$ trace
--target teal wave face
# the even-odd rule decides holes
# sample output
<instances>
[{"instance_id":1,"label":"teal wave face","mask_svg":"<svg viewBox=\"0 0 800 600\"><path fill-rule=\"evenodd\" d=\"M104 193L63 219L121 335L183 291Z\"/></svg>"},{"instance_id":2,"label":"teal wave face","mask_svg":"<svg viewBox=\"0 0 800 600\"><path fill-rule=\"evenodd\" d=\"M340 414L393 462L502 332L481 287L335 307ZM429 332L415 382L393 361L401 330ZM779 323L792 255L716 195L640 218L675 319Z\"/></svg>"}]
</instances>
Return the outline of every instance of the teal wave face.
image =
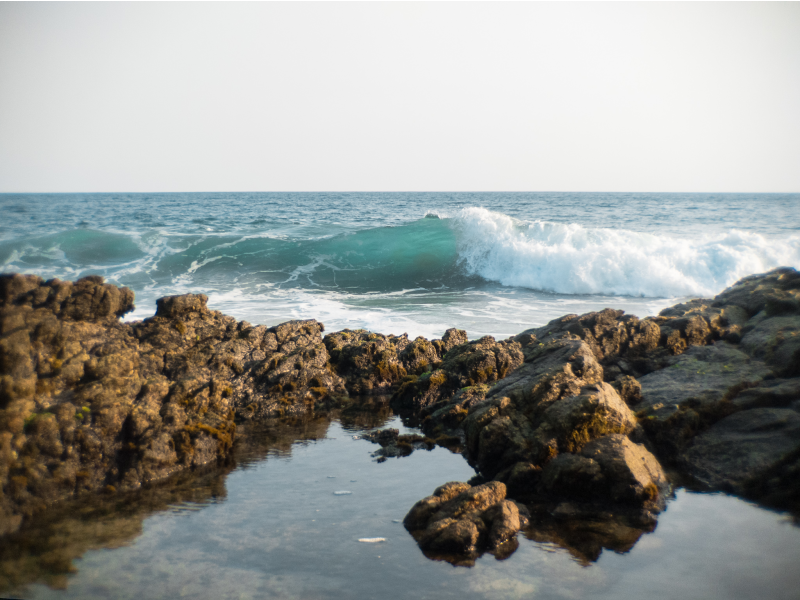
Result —
<instances>
[{"instance_id":1,"label":"teal wave face","mask_svg":"<svg viewBox=\"0 0 800 600\"><path fill-rule=\"evenodd\" d=\"M65 263L78 268L89 268L95 266L106 266L130 262L142 259L146 255L133 238L125 234L111 233L87 229L78 229L25 240L13 240L0 243L0 260L4 263L15 260L31 266L46 266L58 262Z\"/></svg>"},{"instance_id":2,"label":"teal wave face","mask_svg":"<svg viewBox=\"0 0 800 600\"><path fill-rule=\"evenodd\" d=\"M252 284L265 283L289 286L332 288L359 292L396 290L420 287L438 287L458 280L456 237L453 231L437 219L424 219L404 226L369 229L317 240L293 240L262 238L233 239L229 238L209 238L193 241L187 249L160 259L157 273L174 277L182 273L191 274L193 281L200 282L237 276L239 281Z\"/></svg>"},{"instance_id":3,"label":"teal wave face","mask_svg":"<svg viewBox=\"0 0 800 600\"><path fill-rule=\"evenodd\" d=\"M170 287L179 282L200 289L270 286L333 289L351 292L378 292L457 285L465 278L457 264L457 237L445 222L436 218L426 218L402 226L373 228L321 239L283 239L226 235L167 235L150 232L140 237L80 229L23 241L17 240L0 243L0 257L4 271L36 269L46 276L69 277L88 272L98 272L108 278L139 288L151 285Z\"/></svg>"}]
</instances>

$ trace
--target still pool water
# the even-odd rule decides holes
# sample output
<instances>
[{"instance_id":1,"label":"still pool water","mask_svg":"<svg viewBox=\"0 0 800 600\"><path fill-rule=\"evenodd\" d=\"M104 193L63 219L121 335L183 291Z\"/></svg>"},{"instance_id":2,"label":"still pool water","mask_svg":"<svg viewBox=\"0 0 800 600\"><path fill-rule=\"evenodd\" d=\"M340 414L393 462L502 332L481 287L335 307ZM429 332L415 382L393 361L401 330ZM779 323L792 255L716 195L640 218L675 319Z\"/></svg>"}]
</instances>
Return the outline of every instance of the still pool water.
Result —
<instances>
[{"instance_id":1,"label":"still pool water","mask_svg":"<svg viewBox=\"0 0 800 600\"><path fill-rule=\"evenodd\" d=\"M638 599L643 598L796 600L800 595L800 530L792 519L730 496L677 491L653 532L619 529L580 536L535 527L519 537L518 551L502 561L486 553L469 569L426 558L400 522L412 504L446 481L469 479L474 473L461 456L440 448L378 463L371 454L379 447L357 437L381 425L407 430L398 418L383 413L318 419L291 426L274 424L247 433L237 447L236 465L181 479L133 495L65 505L46 515L0 550L0 583L3 595L31 599L106 598L294 599L395 598L547 598ZM384 543L360 543L358 538L386 538Z\"/></svg>"}]
</instances>

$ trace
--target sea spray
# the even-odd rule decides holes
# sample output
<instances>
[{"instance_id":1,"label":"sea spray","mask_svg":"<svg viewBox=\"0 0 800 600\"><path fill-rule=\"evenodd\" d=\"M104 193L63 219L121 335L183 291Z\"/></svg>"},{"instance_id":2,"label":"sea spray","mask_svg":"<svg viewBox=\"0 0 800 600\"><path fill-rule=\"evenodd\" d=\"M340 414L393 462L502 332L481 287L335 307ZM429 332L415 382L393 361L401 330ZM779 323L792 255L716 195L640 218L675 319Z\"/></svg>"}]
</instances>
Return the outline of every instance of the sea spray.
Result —
<instances>
[{"instance_id":1,"label":"sea spray","mask_svg":"<svg viewBox=\"0 0 800 600\"><path fill-rule=\"evenodd\" d=\"M598 294L640 297L660 297L716 294L745 275L761 272L783 265L800 265L800 236L793 235L780 239L768 239L761 235L738 230L688 239L635 231L589 228L574 223L564 224L541 221L523 221L482 208L463 209L451 222L458 234L459 263L467 273L506 285L564 294Z\"/></svg>"}]
</instances>

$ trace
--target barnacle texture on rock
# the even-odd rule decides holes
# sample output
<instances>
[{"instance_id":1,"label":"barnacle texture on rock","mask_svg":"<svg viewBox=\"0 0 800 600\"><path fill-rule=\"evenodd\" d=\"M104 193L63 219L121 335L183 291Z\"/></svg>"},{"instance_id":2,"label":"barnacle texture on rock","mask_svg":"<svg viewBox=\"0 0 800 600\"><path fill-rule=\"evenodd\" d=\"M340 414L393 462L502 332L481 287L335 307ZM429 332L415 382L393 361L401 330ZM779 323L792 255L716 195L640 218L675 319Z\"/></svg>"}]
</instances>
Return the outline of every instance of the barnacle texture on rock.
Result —
<instances>
[{"instance_id":1,"label":"barnacle texture on rock","mask_svg":"<svg viewBox=\"0 0 800 600\"><path fill-rule=\"evenodd\" d=\"M252 326L208 309L204 294L160 298L155 316L139 323L121 323L118 317L134 309L132 291L107 284L94 275L72 283L19 275L1 275L0 284L0 534L18 528L23 518L58 500L84 491L132 489L182 470L225 459L235 437L234 415L246 420L253 417L307 412L345 391L343 381L331 371L321 335L322 325L314 321L295 321L269 328Z\"/></svg>"},{"instance_id":2,"label":"barnacle texture on rock","mask_svg":"<svg viewBox=\"0 0 800 600\"><path fill-rule=\"evenodd\" d=\"M451 482L438 487L432 495L421 500L414 505L404 519L404 527L414 535L422 549L435 557L459 564L470 564L475 557L487 550L497 552L502 556L516 548L514 537L519 530L527 524L527 510L506 498L506 489L504 484L494 481L481 485L471 486L467 483Z\"/></svg>"}]
</instances>

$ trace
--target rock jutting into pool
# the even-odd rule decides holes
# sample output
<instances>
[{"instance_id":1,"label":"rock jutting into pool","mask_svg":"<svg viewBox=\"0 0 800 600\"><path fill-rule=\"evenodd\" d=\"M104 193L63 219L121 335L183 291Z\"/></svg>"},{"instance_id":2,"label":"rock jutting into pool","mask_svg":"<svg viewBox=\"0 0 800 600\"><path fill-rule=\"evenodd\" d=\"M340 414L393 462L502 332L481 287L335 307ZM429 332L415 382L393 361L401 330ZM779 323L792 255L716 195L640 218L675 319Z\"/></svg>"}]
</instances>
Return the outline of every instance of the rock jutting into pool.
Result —
<instances>
[{"instance_id":1,"label":"rock jutting into pool","mask_svg":"<svg viewBox=\"0 0 800 600\"><path fill-rule=\"evenodd\" d=\"M326 335L318 321L292 321L272 327L250 325L209 309L204 294L160 298L154 317L128 324L118 318L133 309L133 293L90 276L73 283L20 275L0 275L0 534L8 534L55 502L86 494L128 492L183 472L228 460L239 423L252 426L271 418L322 414L360 398L391 395L391 407L421 427L426 436L410 436L391 429L365 436L382 446L376 455L380 461L440 445L461 452L477 474L470 482L445 483L410 509L404 523L428 556L466 565L485 550L503 558L514 551L517 530L555 536L565 522L602 520L615 523L615 532L652 530L672 486L662 464L707 490L723 490L798 513L800 503L800 273L789 267L746 278L712 299L696 299L641 320L616 309L565 317L499 342L488 336L469 342L465 331L450 329L438 340L346 330Z\"/></svg>"}]
</instances>

